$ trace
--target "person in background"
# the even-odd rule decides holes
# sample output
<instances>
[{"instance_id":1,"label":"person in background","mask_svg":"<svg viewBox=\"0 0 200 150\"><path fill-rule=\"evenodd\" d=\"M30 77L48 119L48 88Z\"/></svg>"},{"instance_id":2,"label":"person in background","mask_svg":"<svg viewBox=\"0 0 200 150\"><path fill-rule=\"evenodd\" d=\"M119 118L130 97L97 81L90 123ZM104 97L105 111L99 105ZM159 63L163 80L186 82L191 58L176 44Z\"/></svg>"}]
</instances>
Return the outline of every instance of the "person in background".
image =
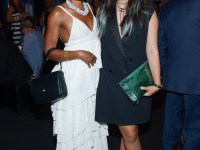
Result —
<instances>
[{"instance_id":1,"label":"person in background","mask_svg":"<svg viewBox=\"0 0 200 150\"><path fill-rule=\"evenodd\" d=\"M34 16L34 12L32 3L33 3L33 1L31 2L30 0L25 0L25 14L28 16Z\"/></svg>"},{"instance_id":2,"label":"person in background","mask_svg":"<svg viewBox=\"0 0 200 150\"><path fill-rule=\"evenodd\" d=\"M0 81L0 92L1 90L0 99L0 107L4 107L8 105L11 96L13 99L13 95L12 91L14 91L15 92L18 85L27 81L31 76L33 72L32 71L29 65L23 57L20 52L17 46L9 39L5 37L0 35Z\"/></svg>"},{"instance_id":3,"label":"person in background","mask_svg":"<svg viewBox=\"0 0 200 150\"><path fill-rule=\"evenodd\" d=\"M1 36L0 37L0 76L0 83L16 83L25 81L29 79L30 79L31 75L32 75L32 71L30 67L21 54L17 46L13 43L8 38Z\"/></svg>"},{"instance_id":4,"label":"person in background","mask_svg":"<svg viewBox=\"0 0 200 150\"><path fill-rule=\"evenodd\" d=\"M48 16L53 7L52 8L52 4L51 1L47 0L46 0L46 3L45 10L43 10L41 15L40 18L40 24L43 36L44 34L45 36L47 24L48 20L47 22Z\"/></svg>"},{"instance_id":5,"label":"person in background","mask_svg":"<svg viewBox=\"0 0 200 150\"><path fill-rule=\"evenodd\" d=\"M103 4L100 0L100 6L97 13L98 25L99 33L101 37L102 57L102 61L103 67L100 71L100 79L97 91L96 116L96 121L117 125L122 135L121 141L120 150L141 150L142 148L138 134L138 126L149 121L151 114L151 100L150 96L157 92L162 87L160 77L160 65L157 42L158 34L158 20L155 8L152 4L146 3L142 0L106 0ZM143 97L137 105L133 105L128 97L119 85L119 82L127 76L147 60L148 60L151 70L153 76L154 84L147 87L141 87L141 89L146 91Z\"/></svg>"},{"instance_id":6,"label":"person in background","mask_svg":"<svg viewBox=\"0 0 200 150\"><path fill-rule=\"evenodd\" d=\"M21 26L22 33L24 34L23 39L22 45L22 49L21 51L24 57L31 67L33 71L34 74L37 75L39 73L41 66L43 62L44 50L44 37L41 32L37 31L36 28L36 22L34 17L30 16L26 16L22 21Z\"/></svg>"},{"instance_id":7,"label":"person in background","mask_svg":"<svg viewBox=\"0 0 200 150\"><path fill-rule=\"evenodd\" d=\"M22 19L25 15L22 11L20 0L11 0L11 4L8 9L7 12L7 22L10 23L10 34L12 35L10 35L14 43L18 45L22 34L21 31L20 27Z\"/></svg>"},{"instance_id":8,"label":"person in background","mask_svg":"<svg viewBox=\"0 0 200 150\"><path fill-rule=\"evenodd\" d=\"M163 75L163 87L166 91L165 118L164 122L163 145L163 150L179 150L183 143L183 150L200 150L200 81L200 66L199 68L200 60L200 10L199 8L200 4L200 0L171 0L161 9L159 19L159 50L162 69Z\"/></svg>"}]
</instances>

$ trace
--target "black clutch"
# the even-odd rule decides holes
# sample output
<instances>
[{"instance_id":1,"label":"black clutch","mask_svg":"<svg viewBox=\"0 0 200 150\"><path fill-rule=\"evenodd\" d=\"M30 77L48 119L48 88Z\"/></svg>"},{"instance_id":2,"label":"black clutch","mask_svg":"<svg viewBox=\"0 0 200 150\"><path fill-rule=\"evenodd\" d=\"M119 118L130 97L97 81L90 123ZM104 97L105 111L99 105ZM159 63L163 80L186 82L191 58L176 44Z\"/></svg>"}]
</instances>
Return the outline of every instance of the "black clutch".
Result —
<instances>
[{"instance_id":1,"label":"black clutch","mask_svg":"<svg viewBox=\"0 0 200 150\"><path fill-rule=\"evenodd\" d=\"M133 104L137 104L142 97L144 95L145 91L140 89L141 86L148 86L153 84L153 79L149 65L147 61L145 62L130 74L125 78L119 82L119 84L120 86L130 99Z\"/></svg>"},{"instance_id":2,"label":"black clutch","mask_svg":"<svg viewBox=\"0 0 200 150\"><path fill-rule=\"evenodd\" d=\"M67 92L67 88L65 80L63 71L62 70L62 65L60 70L55 72L49 73L42 75L40 75L41 72L45 62L48 59L45 59L41 68L40 72L36 77L35 74L31 80L29 80L30 88L31 95L33 96L36 103L42 104L49 103L53 103L66 97L68 93ZM56 48L49 50L46 56L46 57Z\"/></svg>"}]
</instances>

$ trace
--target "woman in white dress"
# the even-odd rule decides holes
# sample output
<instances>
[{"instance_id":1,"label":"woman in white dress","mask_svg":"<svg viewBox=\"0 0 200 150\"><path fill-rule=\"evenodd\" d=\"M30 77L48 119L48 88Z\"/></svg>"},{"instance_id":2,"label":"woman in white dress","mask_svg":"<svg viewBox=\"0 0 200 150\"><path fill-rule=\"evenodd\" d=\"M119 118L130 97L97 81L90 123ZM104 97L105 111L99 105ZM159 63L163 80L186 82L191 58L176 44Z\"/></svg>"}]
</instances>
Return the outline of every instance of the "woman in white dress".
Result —
<instances>
[{"instance_id":1,"label":"woman in white dress","mask_svg":"<svg viewBox=\"0 0 200 150\"><path fill-rule=\"evenodd\" d=\"M54 47L55 49L59 36L65 44L64 51L59 49L55 50L49 56L48 58L62 63L62 69L64 73L68 91L68 96L62 100L52 104L52 108L54 123L54 134L57 135L57 150L108 150L107 139L108 132L107 125L103 125L95 121L94 118L96 98L96 91L99 79L99 70L102 66L101 59L101 51L100 42L97 33L97 29L96 20L90 7L90 5L80 0L66 0L66 1L53 9L48 18L47 32L45 38L45 52ZM60 69L59 64L52 70L54 71Z\"/></svg>"}]
</instances>

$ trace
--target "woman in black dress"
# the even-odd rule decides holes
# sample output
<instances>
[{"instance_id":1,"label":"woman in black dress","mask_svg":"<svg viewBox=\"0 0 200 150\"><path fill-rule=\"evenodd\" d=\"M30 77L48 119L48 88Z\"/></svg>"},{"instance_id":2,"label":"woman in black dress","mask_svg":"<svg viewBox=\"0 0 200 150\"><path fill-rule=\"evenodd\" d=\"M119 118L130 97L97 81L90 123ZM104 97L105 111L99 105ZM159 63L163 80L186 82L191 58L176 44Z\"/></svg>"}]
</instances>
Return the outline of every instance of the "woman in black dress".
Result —
<instances>
[{"instance_id":1,"label":"woman in black dress","mask_svg":"<svg viewBox=\"0 0 200 150\"><path fill-rule=\"evenodd\" d=\"M161 86L160 75L160 64L157 43L158 25L158 21L155 9L152 4L144 3L144 0L105 0L103 4L101 1L99 6L97 16L99 23L99 32L101 37L102 51L102 59L103 67L100 73L100 79L97 93L96 114L96 120L98 121L117 125L122 135L120 150L141 150L141 147L138 135L138 125L146 122L150 120L151 108L151 101L150 96L159 90ZM118 83L143 63L148 60L152 73L155 85L140 88L146 91L143 98L137 105L133 105L126 94L123 92Z\"/></svg>"}]
</instances>

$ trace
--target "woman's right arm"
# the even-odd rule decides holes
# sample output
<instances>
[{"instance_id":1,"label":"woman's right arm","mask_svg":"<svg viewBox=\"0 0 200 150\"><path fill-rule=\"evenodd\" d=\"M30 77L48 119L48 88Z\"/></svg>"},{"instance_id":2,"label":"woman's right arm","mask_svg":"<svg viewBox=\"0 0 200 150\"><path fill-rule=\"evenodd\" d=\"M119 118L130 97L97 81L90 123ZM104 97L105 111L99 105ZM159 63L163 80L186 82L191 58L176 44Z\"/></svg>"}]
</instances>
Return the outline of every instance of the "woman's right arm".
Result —
<instances>
[{"instance_id":1,"label":"woman's right arm","mask_svg":"<svg viewBox=\"0 0 200 150\"><path fill-rule=\"evenodd\" d=\"M66 16L64 16L62 11L55 7L49 15L47 25L47 30L45 36L45 53L46 53L52 48L56 48L57 43L61 32L65 32L67 33L67 27L63 27L66 28L65 31L63 28L61 31L61 27L64 26L68 25L69 24L64 22L67 21L68 21L70 25L70 19L72 18L66 19ZM96 61L96 57L91 53L85 50L67 51L65 49L65 51L58 49L57 49L51 53L48 57L49 59L54 60L60 62L69 60L80 59L85 62L88 66L93 65ZM67 39L68 39L68 37L64 37Z\"/></svg>"}]
</instances>

